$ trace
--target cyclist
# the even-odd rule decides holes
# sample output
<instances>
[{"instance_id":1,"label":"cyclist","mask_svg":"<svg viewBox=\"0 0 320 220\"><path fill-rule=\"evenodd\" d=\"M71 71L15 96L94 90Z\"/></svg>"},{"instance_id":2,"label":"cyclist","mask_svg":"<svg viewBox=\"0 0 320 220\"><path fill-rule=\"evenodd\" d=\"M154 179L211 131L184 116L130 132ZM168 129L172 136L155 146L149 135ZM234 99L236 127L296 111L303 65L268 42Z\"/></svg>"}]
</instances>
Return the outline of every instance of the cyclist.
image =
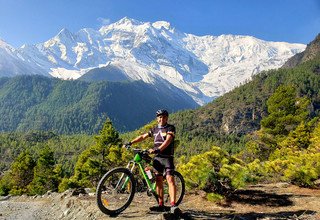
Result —
<instances>
[{"instance_id":1,"label":"cyclist","mask_svg":"<svg viewBox=\"0 0 320 220\"><path fill-rule=\"evenodd\" d=\"M141 135L137 137L127 144L129 145L137 143L149 137L154 137L154 147L151 149L149 149L149 153L154 153L155 155L153 162L153 166L155 171L156 179L156 190L159 197L158 202L158 206L152 207L151 206L150 210L155 211L165 211L163 199L163 171L167 172L166 173L166 177L169 187L169 191L171 208L171 212L176 213L180 211L175 203L176 195L176 188L173 174L174 168L174 149L175 127L167 123L169 114L167 110L161 109L156 112L156 114L158 125L153 128L147 133Z\"/></svg>"}]
</instances>

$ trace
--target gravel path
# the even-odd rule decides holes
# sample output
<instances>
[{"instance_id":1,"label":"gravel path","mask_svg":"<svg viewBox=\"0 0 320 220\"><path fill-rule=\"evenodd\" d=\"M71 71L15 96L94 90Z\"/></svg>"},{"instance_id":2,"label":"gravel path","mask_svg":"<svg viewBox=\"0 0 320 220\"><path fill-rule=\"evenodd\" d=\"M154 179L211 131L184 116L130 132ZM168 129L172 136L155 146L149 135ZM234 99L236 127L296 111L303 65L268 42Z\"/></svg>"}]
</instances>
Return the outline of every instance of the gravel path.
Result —
<instances>
[{"instance_id":1,"label":"gravel path","mask_svg":"<svg viewBox=\"0 0 320 220\"><path fill-rule=\"evenodd\" d=\"M270 220L281 219L297 219L320 220L320 190L301 188L284 183L278 184L271 184L251 186L236 192L228 199L218 204L212 203L205 200L203 192L190 193L186 195L180 207L182 211L181 219L231 219L235 220L252 219ZM122 213L119 216L112 218L105 215L99 210L96 204L94 195L82 195L72 196L72 192L68 191L63 193L49 193L43 196L33 197L24 196L10 197L0 197L0 220L58 220L62 219L73 220L79 219L83 220L118 219L116 220L129 219L135 220L146 219L158 220L163 219L176 219L166 213L158 213L150 212L148 207L155 205L153 198L149 197L144 193L136 194L132 204Z\"/></svg>"}]
</instances>

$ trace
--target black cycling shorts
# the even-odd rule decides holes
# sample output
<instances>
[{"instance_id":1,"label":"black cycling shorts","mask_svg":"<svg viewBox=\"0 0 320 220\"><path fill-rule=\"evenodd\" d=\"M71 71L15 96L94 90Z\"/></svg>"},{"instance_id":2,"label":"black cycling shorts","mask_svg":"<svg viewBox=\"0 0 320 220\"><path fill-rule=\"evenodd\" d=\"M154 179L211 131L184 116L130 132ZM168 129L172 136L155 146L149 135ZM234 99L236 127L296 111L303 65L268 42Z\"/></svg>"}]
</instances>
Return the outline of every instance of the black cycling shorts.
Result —
<instances>
[{"instance_id":1,"label":"black cycling shorts","mask_svg":"<svg viewBox=\"0 0 320 220\"><path fill-rule=\"evenodd\" d=\"M166 174L167 175L173 175L174 168L173 157L160 157L156 156L153 161L153 166L156 171L156 174L159 175L163 175L164 170Z\"/></svg>"}]
</instances>

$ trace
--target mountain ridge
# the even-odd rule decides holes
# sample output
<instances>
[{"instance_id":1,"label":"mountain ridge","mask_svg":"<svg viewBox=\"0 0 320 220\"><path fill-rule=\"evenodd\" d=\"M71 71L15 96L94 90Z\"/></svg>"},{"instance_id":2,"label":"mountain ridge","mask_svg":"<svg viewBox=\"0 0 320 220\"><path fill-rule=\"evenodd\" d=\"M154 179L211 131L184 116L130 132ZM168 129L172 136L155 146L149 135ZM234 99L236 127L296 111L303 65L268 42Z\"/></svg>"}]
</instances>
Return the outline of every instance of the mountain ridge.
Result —
<instances>
[{"instance_id":1,"label":"mountain ridge","mask_svg":"<svg viewBox=\"0 0 320 220\"><path fill-rule=\"evenodd\" d=\"M140 81L108 82L106 81L90 82L82 80L64 80L37 75L30 76L26 75L9 78L0 77L0 114L6 116L0 118L0 131L5 132L18 131L23 132L33 130L53 131L60 134L69 134L82 133L93 134L98 132L108 116L116 128L120 131L126 131L133 130L145 124L154 119L154 112L160 108L167 108L171 113L183 109L194 108L198 106L193 100L182 91L175 87L175 94L169 94L169 89L159 90L158 88Z\"/></svg>"},{"instance_id":2,"label":"mountain ridge","mask_svg":"<svg viewBox=\"0 0 320 220\"><path fill-rule=\"evenodd\" d=\"M21 74L41 74L66 79L76 79L93 69L102 68L110 64L121 70L131 80L141 80L147 83L153 84L162 78L174 86L183 90L199 104L204 104L240 85L262 70L281 67L288 58L305 49L305 45L299 44L291 44L283 42L268 42L249 36L231 35L209 36L198 36L181 32L165 21L147 22L142 22L126 17L116 22L102 27L98 30L84 28L74 33L64 28L57 35L43 43L39 43L35 45L26 45L14 51L17 59L25 64L25 69L18 69L14 75Z\"/></svg>"},{"instance_id":3,"label":"mountain ridge","mask_svg":"<svg viewBox=\"0 0 320 220\"><path fill-rule=\"evenodd\" d=\"M286 62L283 66L283 68L291 68L296 66L302 63L315 58L315 57L320 55L320 34L318 34L315 39L308 44L306 50L305 50L302 52L295 55L286 61Z\"/></svg>"}]
</instances>

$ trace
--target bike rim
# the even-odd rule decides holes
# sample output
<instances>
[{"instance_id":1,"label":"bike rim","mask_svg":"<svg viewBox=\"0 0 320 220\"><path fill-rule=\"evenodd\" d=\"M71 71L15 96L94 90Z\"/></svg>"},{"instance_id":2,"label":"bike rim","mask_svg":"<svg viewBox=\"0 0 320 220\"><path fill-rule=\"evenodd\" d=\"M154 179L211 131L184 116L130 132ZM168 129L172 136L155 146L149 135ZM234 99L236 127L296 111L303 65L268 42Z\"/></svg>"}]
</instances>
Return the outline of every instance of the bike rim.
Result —
<instances>
[{"instance_id":1,"label":"bike rim","mask_svg":"<svg viewBox=\"0 0 320 220\"><path fill-rule=\"evenodd\" d=\"M100 198L101 202L105 209L111 211L111 212L121 210L122 208L126 206L126 205L130 199L131 193L132 195L133 185L132 180L127 173L121 172L114 172L105 179L100 188L101 190L99 193Z\"/></svg>"}]
</instances>

